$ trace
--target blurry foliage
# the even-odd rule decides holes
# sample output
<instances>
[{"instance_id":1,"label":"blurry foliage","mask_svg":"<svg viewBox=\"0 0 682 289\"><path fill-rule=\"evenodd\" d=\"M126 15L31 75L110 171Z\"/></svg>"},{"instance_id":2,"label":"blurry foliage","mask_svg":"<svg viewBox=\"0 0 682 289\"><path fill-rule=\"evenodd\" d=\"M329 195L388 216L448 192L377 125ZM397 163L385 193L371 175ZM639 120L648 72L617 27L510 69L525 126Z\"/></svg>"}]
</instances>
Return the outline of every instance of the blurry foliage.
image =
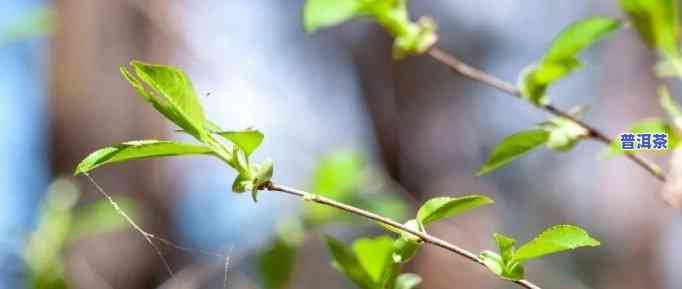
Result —
<instances>
[{"instance_id":1,"label":"blurry foliage","mask_svg":"<svg viewBox=\"0 0 682 289\"><path fill-rule=\"evenodd\" d=\"M23 258L27 266L27 282L29 288L44 289L67 289L65 278L63 256L69 243L78 239L96 234L123 230L129 228L129 224L122 218L118 214L108 201L103 199L87 204L77 206L80 194L76 184L66 178L59 178L53 182L40 206L40 211L36 229L30 235L26 246L23 252ZM134 217L137 211L135 203L129 198L116 197L115 200L121 208Z\"/></svg>"},{"instance_id":2,"label":"blurry foliage","mask_svg":"<svg viewBox=\"0 0 682 289\"><path fill-rule=\"evenodd\" d=\"M38 7L18 17L12 22L0 27L0 47L2 47L17 42L33 38L46 36L52 33L54 24L53 21L53 12L51 8L43 7Z\"/></svg>"},{"instance_id":3,"label":"blurry foliage","mask_svg":"<svg viewBox=\"0 0 682 289\"><path fill-rule=\"evenodd\" d=\"M181 155L208 155L217 157L236 170L237 176L231 189L236 192L250 192L255 200L258 189L278 190L272 185L273 164L269 160L259 164L251 164L250 155L263 142L263 134L254 130L226 132L207 120L188 76L178 68L132 61L132 71L123 67L120 71L142 98L186 133L194 137L200 144L188 144L169 141L146 140L129 142L101 149L88 156L77 168L76 173L85 173L101 165L129 160ZM580 67L579 54L621 26L621 21L603 17L592 17L577 21L559 33L543 57L520 73L518 88L500 88L558 116L527 130L505 138L494 150L477 174L481 175L494 171L543 144L554 151L569 151L580 141L596 135L580 122L580 111L566 113L551 106L547 92L552 85ZM423 241L429 240L426 229L433 222L454 216L493 202L489 198L477 195L434 198L423 204L415 217L398 226L388 220L381 225L397 237L383 236L357 239L349 246L331 237L327 237L327 244L331 253L334 267L345 274L354 284L363 289L413 289L421 280L416 274L400 273L402 265L417 253ZM357 18L369 19L381 25L394 39L393 56L397 59L426 52L436 41L435 24L428 17L412 22L406 0L307 0L303 12L303 27L309 33ZM406 206L401 200L368 192L369 184L378 181L370 175L364 159L353 152L343 151L323 158L315 172L312 189L316 194L279 189L315 203L317 194L396 219L405 220ZM526 261L575 248L596 246L601 243L578 226L558 225L549 228L516 250L516 239L500 234L493 234L499 252L483 251L475 261L480 262L503 279L518 280L524 278ZM286 288L293 272L297 253L308 231L318 230L331 223L352 220L347 214L316 204L305 204L300 217L282 223L271 243L260 253L260 269L266 288ZM682 62L679 51L679 16L677 0L619 0L620 4L630 21L646 44L657 51L661 58L656 67L657 76L682 76ZM673 121L649 120L633 125L631 131L664 132L670 134L670 147L678 147L682 110L664 87L659 90L662 106ZM45 238L64 243L66 229L52 224ZM50 223L70 224L71 214L64 213L64 206L56 205L59 217L50 218ZM38 271L46 265L34 264ZM611 147L609 154L620 154ZM228 147L222 141L231 142Z\"/></svg>"},{"instance_id":4,"label":"blurry foliage","mask_svg":"<svg viewBox=\"0 0 682 289\"><path fill-rule=\"evenodd\" d=\"M320 158L313 175L311 190L317 194L327 197L384 215L394 219L401 219L406 216L408 208L406 203L401 199L377 192L368 192L367 188L380 188L387 187L386 182L376 175L372 175L366 159L359 153L351 150L338 150ZM305 203L300 218L288 219L278 225L279 229L277 234L261 252L260 265L260 271L265 288L281 289L286 287L294 271L297 250L305 238L305 232L312 232L322 230L328 224L342 222L350 225L356 223L357 218L339 210L313 203Z\"/></svg>"}]
</instances>

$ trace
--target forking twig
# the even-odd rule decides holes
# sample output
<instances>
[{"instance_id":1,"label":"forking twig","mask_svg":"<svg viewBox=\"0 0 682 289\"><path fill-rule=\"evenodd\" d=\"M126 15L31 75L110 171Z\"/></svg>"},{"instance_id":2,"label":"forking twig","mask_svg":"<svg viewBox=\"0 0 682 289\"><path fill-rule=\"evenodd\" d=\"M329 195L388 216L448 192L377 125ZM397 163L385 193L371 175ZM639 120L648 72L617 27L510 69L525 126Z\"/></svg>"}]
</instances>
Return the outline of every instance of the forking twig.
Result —
<instances>
[{"instance_id":1,"label":"forking twig","mask_svg":"<svg viewBox=\"0 0 682 289\"><path fill-rule=\"evenodd\" d=\"M449 251L461 256L482 266L487 268L481 259L475 254L448 242L424 232L417 231L386 217L343 203L312 193L275 184L271 182L267 182L259 189L270 191L276 191L299 197L306 201L310 201L319 204L334 208L363 217L381 224L389 226L401 231L409 233L418 237L425 243L431 244ZM513 282L527 289L540 289L542 288L527 280L517 280Z\"/></svg>"},{"instance_id":2,"label":"forking twig","mask_svg":"<svg viewBox=\"0 0 682 289\"><path fill-rule=\"evenodd\" d=\"M482 70L473 67L463 62L452 55L436 47L433 47L426 53L439 62L447 66L450 70L470 79L484 84L510 95L518 98L522 98L522 93L516 86ZM588 132L588 137L609 146L613 140L604 133L572 115L550 104L539 107L542 109L554 115L570 120L584 129ZM666 182L666 176L660 167L650 160L635 154L625 154L625 156L652 175L653 177L662 182Z\"/></svg>"}]
</instances>

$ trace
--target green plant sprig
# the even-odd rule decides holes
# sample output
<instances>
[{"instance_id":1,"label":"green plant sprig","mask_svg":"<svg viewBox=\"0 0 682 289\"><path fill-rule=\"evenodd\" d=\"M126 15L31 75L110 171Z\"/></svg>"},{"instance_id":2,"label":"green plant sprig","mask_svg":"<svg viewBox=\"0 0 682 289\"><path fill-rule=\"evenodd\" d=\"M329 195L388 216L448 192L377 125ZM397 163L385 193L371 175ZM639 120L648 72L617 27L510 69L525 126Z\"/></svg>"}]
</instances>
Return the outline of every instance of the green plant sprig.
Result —
<instances>
[{"instance_id":1,"label":"green plant sprig","mask_svg":"<svg viewBox=\"0 0 682 289\"><path fill-rule=\"evenodd\" d=\"M427 52L430 56L447 67L452 71L473 80L494 88L511 96L523 99L522 91L514 85L486 72L469 65L438 48L434 47ZM592 139L605 145L610 146L614 138L608 136L600 130L577 118L570 113L562 110L551 104L543 104L540 108L557 117L568 120L587 131L585 138ZM656 179L662 182L666 182L666 176L662 169L652 161L639 155L633 154L626 154L625 156L646 171Z\"/></svg>"},{"instance_id":2,"label":"green plant sprig","mask_svg":"<svg viewBox=\"0 0 682 289\"><path fill-rule=\"evenodd\" d=\"M436 47L435 25L429 19L429 41L418 41L406 31L413 31L416 24L410 22L407 7L407 0L345 0L341 1L319 0L307 0L303 12L304 29L309 32L339 24L360 16L368 17L376 22L394 37L394 58L399 59L409 55L425 53L451 70L468 78L495 88L510 95L524 100L557 117L550 120L551 125L542 126L543 133L529 134L534 140L543 142L529 143L518 135L514 143L503 143L506 147L496 148L495 153L476 174L480 175L490 172L537 147L541 144L546 144L548 148L558 151L567 151L580 141L586 139L592 139L610 146L613 139L594 127L581 120L577 116L551 105L546 93L550 85L583 66L577 55L621 26L621 21L605 17L591 17L576 22L564 29L555 39L545 55L539 61L523 70L520 75L518 85L514 85L499 78L469 65ZM620 0L622 6L646 42L660 52L664 59L659 65L659 75L682 75L682 62L678 48L679 42L677 38L678 24L677 3L671 0ZM662 169L655 163L643 157L633 154L624 154L628 158L660 181L665 182L666 176ZM411 39L410 43L421 43L418 48L396 49L405 38Z\"/></svg>"},{"instance_id":3,"label":"green plant sprig","mask_svg":"<svg viewBox=\"0 0 682 289\"><path fill-rule=\"evenodd\" d=\"M132 61L133 74L126 68L121 68L121 73L142 98L148 102L162 115L180 127L181 131L194 137L201 144L194 144L160 140L144 140L132 141L100 149L87 156L76 168L75 175L87 172L104 165L134 160L160 157L190 155L205 155L217 157L238 172L231 190L237 193L251 192L254 200L258 192L264 190L281 192L299 197L303 200L333 208L368 219L399 235L397 241L387 237L376 240L361 239L357 245L365 249L376 246L384 252L389 252L391 256L378 265L361 264L363 268L347 267L361 262L338 242L329 241L331 251L339 260L348 276L362 288L371 289L412 289L422 280L417 275L409 273L399 274L400 268L415 255L423 242L440 247L486 267L501 277L530 289L539 289L537 285L523 279L523 271L516 271L514 275L504 274L490 261L494 253L488 252L479 256L427 233L425 228L431 223L448 218L484 205L491 204L492 200L484 196L474 195L459 197L440 197L429 200L422 205L415 218L402 224L384 216L316 194L274 184L271 180L273 173L273 166L271 160L255 165L250 159L251 154L260 146L264 137L262 133L249 129L241 131L223 131L214 123L206 119L189 77L182 70L173 67ZM569 241L570 246L549 242L551 250L543 249L548 243L541 240L544 233L537 238L542 241L527 243L528 251L539 252L534 257L584 246L595 246L571 235L571 231L561 232L552 236ZM231 147L219 141L218 136L232 144ZM377 272L386 272L386 275L377 276ZM366 257L360 257L364 262L368 262ZM519 261L515 268L522 268Z\"/></svg>"}]
</instances>

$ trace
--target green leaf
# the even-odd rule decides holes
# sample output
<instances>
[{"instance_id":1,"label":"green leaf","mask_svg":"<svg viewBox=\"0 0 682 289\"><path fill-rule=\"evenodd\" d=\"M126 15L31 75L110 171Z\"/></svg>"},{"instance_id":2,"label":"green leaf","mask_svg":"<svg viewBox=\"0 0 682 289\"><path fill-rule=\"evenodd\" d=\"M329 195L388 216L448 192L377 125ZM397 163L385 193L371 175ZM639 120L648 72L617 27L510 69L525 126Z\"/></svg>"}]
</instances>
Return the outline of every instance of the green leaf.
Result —
<instances>
[{"instance_id":1,"label":"green leaf","mask_svg":"<svg viewBox=\"0 0 682 289\"><path fill-rule=\"evenodd\" d=\"M599 40L607 34L619 28L620 22L613 19L602 17L593 17L576 22L560 33L553 41L552 45L544 57L544 61L552 61L557 60L561 61L566 59L573 58L583 50Z\"/></svg>"},{"instance_id":2,"label":"green leaf","mask_svg":"<svg viewBox=\"0 0 682 289\"><path fill-rule=\"evenodd\" d=\"M426 225L436 221L451 217L481 206L493 203L491 199L485 196L477 195L468 195L470 196L456 197L439 197L431 199L424 203L420 208L417 215L417 219L421 224Z\"/></svg>"},{"instance_id":3,"label":"green leaf","mask_svg":"<svg viewBox=\"0 0 682 289\"><path fill-rule=\"evenodd\" d=\"M353 243L353 250L360 263L368 274L373 283L381 286L375 288L385 288L386 284L392 284L394 279L397 275L399 267L393 261L392 257L394 240L387 236L379 236L379 237L371 239L366 238L357 240Z\"/></svg>"},{"instance_id":4,"label":"green leaf","mask_svg":"<svg viewBox=\"0 0 682 289\"><path fill-rule=\"evenodd\" d=\"M337 240L330 236L326 236L326 241L333 258L333 266L344 274L359 287L365 289L377 289L376 285L373 281L368 272L363 267L353 251L346 247L342 242Z\"/></svg>"},{"instance_id":5,"label":"green leaf","mask_svg":"<svg viewBox=\"0 0 682 289\"><path fill-rule=\"evenodd\" d=\"M556 151L567 151L571 149L581 140L588 137L589 133L587 130L573 121L562 117L558 117L549 120L549 121L539 126L549 132L549 137L547 141L547 147Z\"/></svg>"},{"instance_id":6,"label":"green leaf","mask_svg":"<svg viewBox=\"0 0 682 289\"><path fill-rule=\"evenodd\" d=\"M574 23L561 32L554 40L551 46L543 58L538 64L530 66L521 73L519 84L522 96L530 102L538 106L543 106L549 104L549 100L546 95L546 90L551 84L567 75L581 66L581 62L577 59L577 55L583 50L597 41L607 34L617 29L620 25L620 21L602 17L594 17L583 20Z\"/></svg>"},{"instance_id":7,"label":"green leaf","mask_svg":"<svg viewBox=\"0 0 682 289\"><path fill-rule=\"evenodd\" d=\"M74 208L74 217L72 227L69 234L69 239L74 240L85 236L122 230L131 228L129 223L123 218L119 214L116 209L112 207L107 199L101 199L81 207ZM139 211L134 200L126 197L115 196L114 199L117 205L133 219L136 219Z\"/></svg>"},{"instance_id":8,"label":"green leaf","mask_svg":"<svg viewBox=\"0 0 682 289\"><path fill-rule=\"evenodd\" d=\"M260 253L259 260L259 266L260 272L265 288L276 289L281 289L286 288L293 274L296 260L296 255L302 242L303 234L301 226L297 224L292 226L287 226L280 231L275 239Z\"/></svg>"},{"instance_id":9,"label":"green leaf","mask_svg":"<svg viewBox=\"0 0 682 289\"><path fill-rule=\"evenodd\" d=\"M228 140L238 146L246 155L248 157L258 148L264 139L264 135L260 131L256 130L247 129L242 131L220 131L214 132L217 134Z\"/></svg>"},{"instance_id":10,"label":"green leaf","mask_svg":"<svg viewBox=\"0 0 682 289\"><path fill-rule=\"evenodd\" d=\"M113 163L142 159L159 157L202 154L213 154L210 148L203 146L169 141L147 140L140 140L138 141L132 141L100 149L92 153L82 160L75 170L74 175L82 173L88 172L100 166Z\"/></svg>"},{"instance_id":11,"label":"green leaf","mask_svg":"<svg viewBox=\"0 0 682 289\"><path fill-rule=\"evenodd\" d=\"M256 202L257 200L257 193L260 186L270 181L273 175L273 161L268 159L259 165L253 167L253 175L252 198Z\"/></svg>"},{"instance_id":12,"label":"green leaf","mask_svg":"<svg viewBox=\"0 0 682 289\"><path fill-rule=\"evenodd\" d=\"M516 281L524 278L525 271L522 265L518 263L506 263L497 253L487 250L480 253L479 258L483 263L490 271L504 279Z\"/></svg>"},{"instance_id":13,"label":"green leaf","mask_svg":"<svg viewBox=\"0 0 682 289\"><path fill-rule=\"evenodd\" d=\"M323 156L318 163L313 175L312 191L320 195L344 202L349 202L356 196L365 181L366 160L362 155L352 150L340 150ZM327 222L341 214L338 210L322 206L311 204L306 207L306 218L308 222L318 224Z\"/></svg>"},{"instance_id":14,"label":"green leaf","mask_svg":"<svg viewBox=\"0 0 682 289\"><path fill-rule=\"evenodd\" d=\"M640 36L649 47L656 49L664 55L671 57L676 57L679 53L678 43L679 31L679 21L678 0L620 0L619 3L630 19L632 24L638 31Z\"/></svg>"},{"instance_id":15,"label":"green leaf","mask_svg":"<svg viewBox=\"0 0 682 289\"><path fill-rule=\"evenodd\" d=\"M382 224L382 226L388 230L398 234L400 237L396 239L393 245L393 249L392 258L395 263L405 263L412 259L416 255L423 242L419 237L411 233L396 229ZM407 221L404 226L416 232L425 232L423 225L415 219Z\"/></svg>"},{"instance_id":16,"label":"green leaf","mask_svg":"<svg viewBox=\"0 0 682 289\"><path fill-rule=\"evenodd\" d=\"M422 281L422 279L419 275L412 273L402 273L397 277L395 282L394 289L413 289L417 287Z\"/></svg>"},{"instance_id":17,"label":"green leaf","mask_svg":"<svg viewBox=\"0 0 682 289\"><path fill-rule=\"evenodd\" d=\"M478 177L491 172L504 165L524 155L534 149L547 142L550 134L544 130L528 130L516 133L503 139L501 143L496 146L486 162L484 163L476 174Z\"/></svg>"},{"instance_id":18,"label":"green leaf","mask_svg":"<svg viewBox=\"0 0 682 289\"><path fill-rule=\"evenodd\" d=\"M392 256L395 263L405 263L412 259L416 254L421 246L422 242L408 237L402 236L395 241L393 247L393 252Z\"/></svg>"},{"instance_id":19,"label":"green leaf","mask_svg":"<svg viewBox=\"0 0 682 289\"><path fill-rule=\"evenodd\" d=\"M303 24L305 32L312 33L319 29L339 24L361 14L362 5L362 1L358 0L307 0L304 7L303 16Z\"/></svg>"},{"instance_id":20,"label":"green leaf","mask_svg":"<svg viewBox=\"0 0 682 289\"><path fill-rule=\"evenodd\" d=\"M543 106L549 104L549 99L546 95L546 92L550 84L564 77L581 66L581 64L576 58L569 58L561 61L555 60L556 61L545 62L539 65L532 65L523 70L520 77L519 86L522 96L525 99L537 106Z\"/></svg>"},{"instance_id":21,"label":"green leaf","mask_svg":"<svg viewBox=\"0 0 682 289\"><path fill-rule=\"evenodd\" d=\"M343 199L349 196L353 191L357 191L364 181L363 172L366 166L366 161L361 155L353 151L347 150L342 151L338 151L323 157L318 164L314 174L313 187L315 193L335 199Z\"/></svg>"},{"instance_id":22,"label":"green leaf","mask_svg":"<svg viewBox=\"0 0 682 289\"><path fill-rule=\"evenodd\" d=\"M593 238L584 230L578 227L569 225L556 225L544 231L534 239L520 247L514 254L512 261L520 263L543 256L577 248L587 246L593 247L600 245L599 241Z\"/></svg>"},{"instance_id":23,"label":"green leaf","mask_svg":"<svg viewBox=\"0 0 682 289\"><path fill-rule=\"evenodd\" d=\"M497 253L487 250L480 253L479 258L490 271L499 276L502 276L505 265L501 257Z\"/></svg>"},{"instance_id":24,"label":"green leaf","mask_svg":"<svg viewBox=\"0 0 682 289\"><path fill-rule=\"evenodd\" d=\"M205 116L195 91L189 78L182 70L169 66L143 63L138 61L131 61L130 64L133 68L136 76L135 78L124 66L120 70L123 75L144 99L151 103L157 111L158 111L181 128L199 140L205 140L207 135L205 127ZM151 89L148 91L144 84L145 84Z\"/></svg>"},{"instance_id":25,"label":"green leaf","mask_svg":"<svg viewBox=\"0 0 682 289\"><path fill-rule=\"evenodd\" d=\"M647 119L636 123L626 132L635 134L644 133L668 133L668 148L674 148L679 145L680 136L676 129L664 121L657 119ZM612 141L611 145L600 154L600 158L607 159L618 155L627 154L633 154L641 151L624 151L620 149L620 139L618 137Z\"/></svg>"},{"instance_id":26,"label":"green leaf","mask_svg":"<svg viewBox=\"0 0 682 289\"><path fill-rule=\"evenodd\" d=\"M523 278L524 274L524 269L521 264L513 260L515 240L509 237L497 233L493 235L500 251L501 257L499 254L489 251L483 251L479 257L488 268L494 273L505 279L512 280L519 280Z\"/></svg>"},{"instance_id":27,"label":"green leaf","mask_svg":"<svg viewBox=\"0 0 682 289\"><path fill-rule=\"evenodd\" d=\"M514 245L516 242L516 240L501 234L496 233L493 235L496 242L500 251L501 256L504 263L508 263L512 258L514 254Z\"/></svg>"}]
</instances>

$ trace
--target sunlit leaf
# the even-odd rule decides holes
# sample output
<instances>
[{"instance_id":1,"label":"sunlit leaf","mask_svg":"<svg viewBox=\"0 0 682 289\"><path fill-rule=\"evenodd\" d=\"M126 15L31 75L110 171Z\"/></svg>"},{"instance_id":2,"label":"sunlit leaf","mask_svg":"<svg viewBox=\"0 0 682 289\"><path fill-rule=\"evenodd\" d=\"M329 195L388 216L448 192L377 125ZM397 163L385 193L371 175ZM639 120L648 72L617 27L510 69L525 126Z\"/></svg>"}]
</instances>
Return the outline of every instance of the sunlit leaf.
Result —
<instances>
[{"instance_id":1,"label":"sunlit leaf","mask_svg":"<svg viewBox=\"0 0 682 289\"><path fill-rule=\"evenodd\" d=\"M608 33L618 29L620 22L613 19L602 17L593 17L576 22L565 29L554 39L552 45L544 56L544 61L562 60L575 57L583 50L599 40Z\"/></svg>"},{"instance_id":2,"label":"sunlit leaf","mask_svg":"<svg viewBox=\"0 0 682 289\"><path fill-rule=\"evenodd\" d=\"M513 255L513 261L520 263L547 255L578 248L588 246L592 247L600 245L599 241L593 238L584 230L578 227L569 225L556 225L544 231L534 239L518 248Z\"/></svg>"},{"instance_id":3,"label":"sunlit leaf","mask_svg":"<svg viewBox=\"0 0 682 289\"><path fill-rule=\"evenodd\" d=\"M381 287L376 288L384 288L388 282L392 283L397 274L397 265L393 263L392 257L394 240L392 238L385 236L382 236L370 239L369 238L359 239L353 242L353 250L360 263L368 274L374 284L379 284Z\"/></svg>"},{"instance_id":4,"label":"sunlit leaf","mask_svg":"<svg viewBox=\"0 0 682 289\"><path fill-rule=\"evenodd\" d=\"M487 268L495 274L499 276L502 276L504 268L504 263L500 255L494 252L490 251L483 251L479 256L480 259Z\"/></svg>"},{"instance_id":5,"label":"sunlit leaf","mask_svg":"<svg viewBox=\"0 0 682 289\"><path fill-rule=\"evenodd\" d=\"M550 133L544 130L539 129L537 130L529 130L516 133L503 139L501 143L496 146L486 162L480 168L476 175L480 176L491 172L526 154L536 148L547 142Z\"/></svg>"},{"instance_id":6,"label":"sunlit leaf","mask_svg":"<svg viewBox=\"0 0 682 289\"><path fill-rule=\"evenodd\" d=\"M350 202L357 193L365 181L365 174L366 162L362 155L352 150L341 150L324 156L319 162L314 172L313 179L312 190L317 194L335 199L344 202ZM307 206L306 219L312 223L324 223L341 214L337 210L323 206L312 204Z\"/></svg>"},{"instance_id":7,"label":"sunlit leaf","mask_svg":"<svg viewBox=\"0 0 682 289\"><path fill-rule=\"evenodd\" d=\"M333 258L333 266L344 274L359 287L365 289L377 289L376 285L368 273L361 264L356 256L354 251L346 247L341 241L337 240L330 236L326 236L326 241Z\"/></svg>"},{"instance_id":8,"label":"sunlit leaf","mask_svg":"<svg viewBox=\"0 0 682 289\"><path fill-rule=\"evenodd\" d=\"M477 195L468 195L470 196L456 197L439 197L431 199L424 203L420 208L417 215L417 219L421 224L426 225L442 219L446 219L481 206L493 203L492 199L485 196Z\"/></svg>"},{"instance_id":9,"label":"sunlit leaf","mask_svg":"<svg viewBox=\"0 0 682 289\"><path fill-rule=\"evenodd\" d=\"M69 238L74 239L96 234L123 230L131 228L129 223L112 207L108 200L101 199L92 203L79 207L74 210L74 219ZM125 197L115 196L114 200L120 208L133 219L136 219L139 211L134 200Z\"/></svg>"},{"instance_id":10,"label":"sunlit leaf","mask_svg":"<svg viewBox=\"0 0 682 289\"><path fill-rule=\"evenodd\" d=\"M394 289L414 289L422 282L422 278L418 275L413 273L402 273L396 278L395 282Z\"/></svg>"},{"instance_id":11,"label":"sunlit leaf","mask_svg":"<svg viewBox=\"0 0 682 289\"><path fill-rule=\"evenodd\" d=\"M514 245L517 241L513 239L504 235L495 233L493 236L497 244L503 261L506 262L510 260L514 254Z\"/></svg>"},{"instance_id":12,"label":"sunlit leaf","mask_svg":"<svg viewBox=\"0 0 682 289\"><path fill-rule=\"evenodd\" d=\"M399 238L394 241L392 257L394 262L399 263L406 263L417 253L423 242L419 237L411 233L400 230L384 225L384 228L399 235ZM425 232L423 225L415 219L405 222L404 226L416 232Z\"/></svg>"},{"instance_id":13,"label":"sunlit leaf","mask_svg":"<svg viewBox=\"0 0 682 289\"><path fill-rule=\"evenodd\" d=\"M188 155L207 154L211 154L212 150L205 146L182 143L170 141L145 140L127 142L112 146L103 148L96 151L87 156L77 167L74 174L76 175L90 171L100 166L108 164L126 161L159 157Z\"/></svg>"},{"instance_id":14,"label":"sunlit leaf","mask_svg":"<svg viewBox=\"0 0 682 289\"><path fill-rule=\"evenodd\" d=\"M207 132L205 126L205 116L193 86L188 76L180 69L169 66L143 63L138 61L131 61L131 65L136 75L132 75L125 66L120 69L123 75L143 98L152 104L154 108L189 134L202 141L206 139Z\"/></svg>"},{"instance_id":15,"label":"sunlit leaf","mask_svg":"<svg viewBox=\"0 0 682 289\"><path fill-rule=\"evenodd\" d=\"M576 22L571 25L561 32L553 41L551 46L540 62L525 69L521 74L519 84L523 97L532 103L539 106L547 105L549 100L545 92L552 83L562 78L581 66L581 63L577 57L580 52L594 43L610 32L616 30L620 25L619 21L603 17L593 17Z\"/></svg>"},{"instance_id":16,"label":"sunlit leaf","mask_svg":"<svg viewBox=\"0 0 682 289\"><path fill-rule=\"evenodd\" d=\"M246 156L249 157L260 145L264 139L264 135L260 131L256 130L250 130L237 131L223 131L213 132L230 141L236 145L245 152Z\"/></svg>"},{"instance_id":17,"label":"sunlit leaf","mask_svg":"<svg viewBox=\"0 0 682 289\"><path fill-rule=\"evenodd\" d=\"M297 252L304 242L305 232L302 223L297 219L293 219L278 222L276 235L273 239L259 254L259 271L263 281L265 288L278 289L286 288L292 277L295 267Z\"/></svg>"},{"instance_id":18,"label":"sunlit leaf","mask_svg":"<svg viewBox=\"0 0 682 289\"><path fill-rule=\"evenodd\" d=\"M562 117L557 117L551 119L547 122L539 126L549 132L549 137L546 144L548 148L557 151L567 151L571 149L580 141L588 137L589 133L586 129L573 121Z\"/></svg>"},{"instance_id":19,"label":"sunlit leaf","mask_svg":"<svg viewBox=\"0 0 682 289\"><path fill-rule=\"evenodd\" d=\"M663 54L669 57L676 57L679 53L679 21L678 0L620 0L619 3L628 16L631 22L638 32L640 36L649 47L656 49Z\"/></svg>"},{"instance_id":20,"label":"sunlit leaf","mask_svg":"<svg viewBox=\"0 0 682 289\"><path fill-rule=\"evenodd\" d=\"M303 14L303 24L305 31L310 33L322 28L336 25L341 23L361 14L362 4L362 0L307 0L304 7Z\"/></svg>"}]
</instances>

